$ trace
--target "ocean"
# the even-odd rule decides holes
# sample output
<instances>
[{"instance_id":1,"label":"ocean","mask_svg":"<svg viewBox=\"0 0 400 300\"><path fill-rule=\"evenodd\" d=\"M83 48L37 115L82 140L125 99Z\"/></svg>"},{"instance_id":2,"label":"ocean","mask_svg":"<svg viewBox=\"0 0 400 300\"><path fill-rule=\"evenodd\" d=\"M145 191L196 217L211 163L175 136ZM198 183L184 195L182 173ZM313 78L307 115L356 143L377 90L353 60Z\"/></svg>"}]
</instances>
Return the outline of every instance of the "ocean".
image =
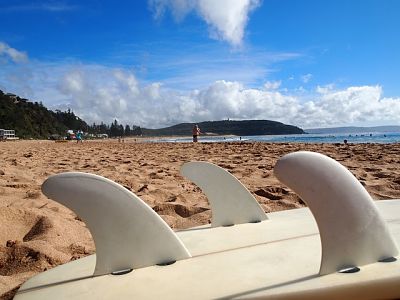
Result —
<instances>
[{"instance_id":1,"label":"ocean","mask_svg":"<svg viewBox=\"0 0 400 300\"><path fill-rule=\"evenodd\" d=\"M287 142L310 143L344 143L344 139L349 143L384 143L382 144L396 143L400 142L400 132L362 132L358 133L353 133L307 134L283 135L271 135L249 136L199 136L199 142L210 142L208 143L217 142L259 142L280 143ZM148 141L151 142L168 142L172 143L177 142L192 142L192 137L176 137L174 138L159 138Z\"/></svg>"}]
</instances>

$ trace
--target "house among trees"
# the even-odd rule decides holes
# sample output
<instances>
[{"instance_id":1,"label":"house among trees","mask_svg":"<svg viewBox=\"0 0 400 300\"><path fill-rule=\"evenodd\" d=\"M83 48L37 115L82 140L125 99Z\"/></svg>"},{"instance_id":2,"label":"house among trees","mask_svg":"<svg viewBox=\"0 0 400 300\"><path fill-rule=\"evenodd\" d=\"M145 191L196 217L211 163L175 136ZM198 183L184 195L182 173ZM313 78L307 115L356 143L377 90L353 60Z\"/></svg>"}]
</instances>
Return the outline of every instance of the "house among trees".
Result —
<instances>
[{"instance_id":1,"label":"house among trees","mask_svg":"<svg viewBox=\"0 0 400 300\"><path fill-rule=\"evenodd\" d=\"M1 141L10 140L15 140L19 138L15 136L15 130L12 130L0 129L0 139Z\"/></svg>"}]
</instances>

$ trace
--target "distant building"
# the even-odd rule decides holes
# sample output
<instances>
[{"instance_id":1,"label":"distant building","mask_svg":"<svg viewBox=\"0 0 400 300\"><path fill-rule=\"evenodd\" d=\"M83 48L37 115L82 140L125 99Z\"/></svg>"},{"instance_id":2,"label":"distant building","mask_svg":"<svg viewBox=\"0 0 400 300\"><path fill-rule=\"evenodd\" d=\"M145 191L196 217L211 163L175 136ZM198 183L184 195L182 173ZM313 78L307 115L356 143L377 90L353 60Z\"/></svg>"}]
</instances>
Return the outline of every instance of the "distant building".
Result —
<instances>
[{"instance_id":1,"label":"distant building","mask_svg":"<svg viewBox=\"0 0 400 300\"><path fill-rule=\"evenodd\" d=\"M14 99L14 104L25 103L26 103L30 100L23 98L16 97L12 99Z\"/></svg>"},{"instance_id":2,"label":"distant building","mask_svg":"<svg viewBox=\"0 0 400 300\"><path fill-rule=\"evenodd\" d=\"M18 96L14 94L10 93L7 93L6 96L8 96L10 98L14 100L18 98Z\"/></svg>"},{"instance_id":3,"label":"distant building","mask_svg":"<svg viewBox=\"0 0 400 300\"><path fill-rule=\"evenodd\" d=\"M0 129L0 140L13 140L18 139L15 135L15 130L12 130Z\"/></svg>"},{"instance_id":4,"label":"distant building","mask_svg":"<svg viewBox=\"0 0 400 300\"><path fill-rule=\"evenodd\" d=\"M73 130L67 130L66 133L66 139L69 140L75 140L76 138L76 136Z\"/></svg>"}]
</instances>

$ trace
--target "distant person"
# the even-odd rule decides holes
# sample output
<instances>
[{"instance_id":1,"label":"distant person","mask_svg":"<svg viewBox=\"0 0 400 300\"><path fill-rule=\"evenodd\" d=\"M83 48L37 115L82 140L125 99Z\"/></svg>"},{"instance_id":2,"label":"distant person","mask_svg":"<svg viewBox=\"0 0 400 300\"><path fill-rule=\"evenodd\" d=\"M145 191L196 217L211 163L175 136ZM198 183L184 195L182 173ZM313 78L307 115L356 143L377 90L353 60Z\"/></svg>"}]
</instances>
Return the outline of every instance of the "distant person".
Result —
<instances>
[{"instance_id":1,"label":"distant person","mask_svg":"<svg viewBox=\"0 0 400 300\"><path fill-rule=\"evenodd\" d=\"M193 135L193 142L198 142L198 137L201 133L200 129L197 124L193 127L192 133Z\"/></svg>"},{"instance_id":2,"label":"distant person","mask_svg":"<svg viewBox=\"0 0 400 300\"><path fill-rule=\"evenodd\" d=\"M83 135L83 132L81 131L77 131L76 135L77 143L81 142L82 143L83 136L82 138Z\"/></svg>"}]
</instances>

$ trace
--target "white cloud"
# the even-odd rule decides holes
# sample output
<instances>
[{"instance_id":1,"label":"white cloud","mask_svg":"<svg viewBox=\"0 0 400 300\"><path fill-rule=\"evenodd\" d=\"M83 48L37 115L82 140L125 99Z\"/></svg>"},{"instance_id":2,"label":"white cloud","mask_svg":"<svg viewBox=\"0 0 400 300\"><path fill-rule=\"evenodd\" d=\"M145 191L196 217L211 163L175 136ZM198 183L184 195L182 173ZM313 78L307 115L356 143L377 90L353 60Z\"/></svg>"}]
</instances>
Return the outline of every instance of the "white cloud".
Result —
<instances>
[{"instance_id":1,"label":"white cloud","mask_svg":"<svg viewBox=\"0 0 400 300\"><path fill-rule=\"evenodd\" d=\"M213 0L200 0L198 3L198 9L201 15L210 27L211 36L220 39L225 40L234 45L240 45L244 36L244 32L248 19L248 15L253 9L259 5L259 1L245 0L236 0L238 1L226 0L215 1Z\"/></svg>"},{"instance_id":2,"label":"white cloud","mask_svg":"<svg viewBox=\"0 0 400 300\"><path fill-rule=\"evenodd\" d=\"M150 8L153 12L155 18L158 19L162 18L168 8L171 12L177 21L181 21L190 11L196 8L197 2L196 0L148 0Z\"/></svg>"},{"instance_id":3,"label":"white cloud","mask_svg":"<svg viewBox=\"0 0 400 300\"><path fill-rule=\"evenodd\" d=\"M334 89L334 84L330 84L323 86L319 86L319 84L316 88L316 92L320 94L324 94Z\"/></svg>"},{"instance_id":4,"label":"white cloud","mask_svg":"<svg viewBox=\"0 0 400 300\"><path fill-rule=\"evenodd\" d=\"M158 19L162 17L167 9L170 9L176 20L181 21L186 15L192 11L195 11L209 26L210 35L212 38L226 41L235 46L239 46L242 42L244 35L244 31L248 21L250 12L252 11L260 5L260 0L180 0L149 0L149 5L153 12L154 16Z\"/></svg>"},{"instance_id":5,"label":"white cloud","mask_svg":"<svg viewBox=\"0 0 400 300\"><path fill-rule=\"evenodd\" d=\"M236 119L268 119L296 125L304 128L336 126L340 125L377 123L382 122L398 124L398 116L400 112L400 98L382 98L382 88L378 86L359 86L336 90L331 86L319 89L312 100L304 101L297 92L283 93L273 89L265 89L247 88L238 82L219 80L202 89L183 92L168 89L159 83L143 85L138 82L133 73L121 70L109 70L104 72L104 78L98 77L99 72L86 72L85 77L75 71L66 75L63 81L63 93L71 99L73 108L81 117L98 121L102 120L109 123L115 115L124 123L134 123L146 127L154 128L171 125L182 122L195 122L207 120ZM277 87L279 83L274 83L272 87Z\"/></svg>"},{"instance_id":6,"label":"white cloud","mask_svg":"<svg viewBox=\"0 0 400 300\"><path fill-rule=\"evenodd\" d=\"M305 83L307 83L312 79L313 75L309 73L307 74L306 74L302 76L301 75L301 80Z\"/></svg>"},{"instance_id":7,"label":"white cloud","mask_svg":"<svg viewBox=\"0 0 400 300\"><path fill-rule=\"evenodd\" d=\"M15 63L19 63L26 62L28 59L26 53L19 51L11 47L7 44L2 42L0 42L0 58L3 57L7 58L5 59L10 59Z\"/></svg>"},{"instance_id":8,"label":"white cloud","mask_svg":"<svg viewBox=\"0 0 400 300\"><path fill-rule=\"evenodd\" d=\"M278 89L281 85L281 81L268 81L264 84L264 88L268 90L274 90Z\"/></svg>"},{"instance_id":9,"label":"white cloud","mask_svg":"<svg viewBox=\"0 0 400 300\"><path fill-rule=\"evenodd\" d=\"M145 85L140 85L133 73L125 70L115 69L106 69L100 66L88 68L77 66L64 74L63 78L60 80L59 89L63 96L69 99L69 105L78 115L85 119L98 122L102 121L109 122L116 118L125 124L140 124L141 126L156 127L167 124L172 124L179 118L186 119L191 117L195 108L193 101L189 96L180 94L163 88L161 83L152 83Z\"/></svg>"},{"instance_id":10,"label":"white cloud","mask_svg":"<svg viewBox=\"0 0 400 300\"><path fill-rule=\"evenodd\" d=\"M382 87L378 86L362 86L350 87L339 90L334 90L332 86L326 86L328 87L319 89L314 101L309 101L303 104L299 112L300 122L305 127L317 127L356 124L363 124L367 125L372 123L383 124L400 124L397 117L400 112L400 98L387 98L383 97Z\"/></svg>"}]
</instances>

